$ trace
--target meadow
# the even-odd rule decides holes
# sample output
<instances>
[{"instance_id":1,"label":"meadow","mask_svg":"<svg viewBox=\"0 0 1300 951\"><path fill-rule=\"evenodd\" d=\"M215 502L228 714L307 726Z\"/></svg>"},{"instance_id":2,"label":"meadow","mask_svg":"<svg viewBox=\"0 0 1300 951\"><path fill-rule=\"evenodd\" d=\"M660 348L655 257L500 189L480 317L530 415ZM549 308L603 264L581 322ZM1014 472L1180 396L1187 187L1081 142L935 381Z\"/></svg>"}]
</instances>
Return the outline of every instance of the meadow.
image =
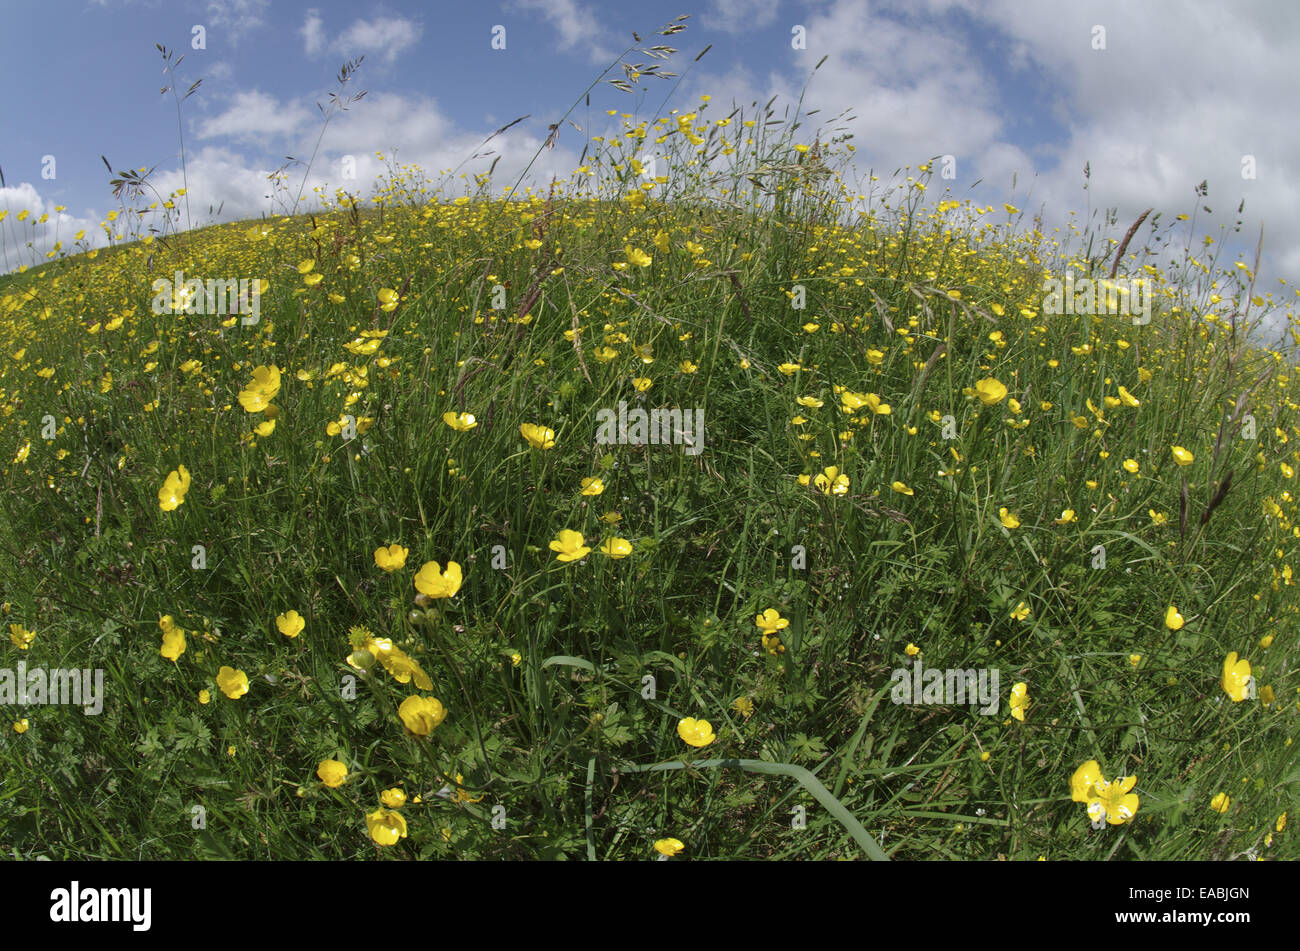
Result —
<instances>
[{"instance_id":1,"label":"meadow","mask_svg":"<svg viewBox=\"0 0 1300 951\"><path fill-rule=\"evenodd\" d=\"M1300 789L1295 556L1300 372L1246 332L1264 309L1291 312L1254 287L1255 264L1220 262L1191 214L1158 212L1131 229L1107 215L1068 232L1044 231L1020 209L931 196L944 188L928 161L883 181L852 170L852 143L789 109L705 101L649 118L615 114L621 134L594 137L570 180L515 189L488 174L434 176L395 161L370 195L319 191L317 211L151 234L147 179L123 173L105 250L73 244L40 260L23 245L39 218L0 211L9 273L0 278L0 578L6 670L102 670L102 710L45 702L0 676L0 837L10 858L194 859L1296 859L1286 818ZM1048 313L1043 282L1074 278L1150 281L1150 321L1095 306ZM661 411L655 431L597 438L619 410ZM216 306L187 279L255 282ZM677 430L669 410L694 411L699 432ZM156 196L176 221L186 195Z\"/></svg>"}]
</instances>

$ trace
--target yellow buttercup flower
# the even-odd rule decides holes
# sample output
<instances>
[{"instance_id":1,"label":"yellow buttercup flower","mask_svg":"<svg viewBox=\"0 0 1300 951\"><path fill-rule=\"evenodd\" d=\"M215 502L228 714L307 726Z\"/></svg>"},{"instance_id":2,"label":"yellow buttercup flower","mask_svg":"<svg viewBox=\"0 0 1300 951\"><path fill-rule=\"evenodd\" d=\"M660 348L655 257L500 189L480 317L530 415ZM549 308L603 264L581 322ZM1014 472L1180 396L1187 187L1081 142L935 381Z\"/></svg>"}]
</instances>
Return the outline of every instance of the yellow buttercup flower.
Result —
<instances>
[{"instance_id":1,"label":"yellow buttercup flower","mask_svg":"<svg viewBox=\"0 0 1300 951\"><path fill-rule=\"evenodd\" d=\"M655 850L665 857L672 857L679 853L684 849L684 845L680 840L673 838L666 838L655 841L654 846Z\"/></svg>"},{"instance_id":2,"label":"yellow buttercup flower","mask_svg":"<svg viewBox=\"0 0 1300 951\"><path fill-rule=\"evenodd\" d=\"M171 616L167 615L160 619L159 624L163 631L163 639L160 651L161 656L174 662L178 660L179 656L185 652L186 648L185 634L184 630L174 624Z\"/></svg>"},{"instance_id":3,"label":"yellow buttercup flower","mask_svg":"<svg viewBox=\"0 0 1300 951\"><path fill-rule=\"evenodd\" d=\"M348 664L359 670L369 670L377 660L391 676L400 683L414 682L418 689L431 691L433 687L432 681L416 661L403 651L388 638L376 638L363 628L354 627L350 633L349 641L355 649L347 658Z\"/></svg>"},{"instance_id":4,"label":"yellow buttercup flower","mask_svg":"<svg viewBox=\"0 0 1300 951\"><path fill-rule=\"evenodd\" d=\"M990 377L977 382L974 388L975 394L985 406L995 405L1007 396L1007 387L995 378Z\"/></svg>"},{"instance_id":5,"label":"yellow buttercup flower","mask_svg":"<svg viewBox=\"0 0 1300 951\"><path fill-rule=\"evenodd\" d=\"M386 547L377 548L374 553L374 559L376 566L387 572L391 572L403 568L410 550L397 544L392 544Z\"/></svg>"},{"instance_id":6,"label":"yellow buttercup flower","mask_svg":"<svg viewBox=\"0 0 1300 951\"><path fill-rule=\"evenodd\" d=\"M867 406L867 394L862 394L847 390L840 393L841 405L841 411L846 414L851 415L861 408Z\"/></svg>"},{"instance_id":7,"label":"yellow buttercup flower","mask_svg":"<svg viewBox=\"0 0 1300 951\"><path fill-rule=\"evenodd\" d=\"M459 432L467 431L477 426L476 416L470 413L455 413L448 411L443 414L443 420L446 425Z\"/></svg>"},{"instance_id":8,"label":"yellow buttercup flower","mask_svg":"<svg viewBox=\"0 0 1300 951\"><path fill-rule=\"evenodd\" d=\"M410 732L418 736L426 736L445 719L447 712L441 702L435 698L412 695L403 700L398 709L398 714L404 725Z\"/></svg>"},{"instance_id":9,"label":"yellow buttercup flower","mask_svg":"<svg viewBox=\"0 0 1300 951\"><path fill-rule=\"evenodd\" d=\"M462 570L459 563L448 561L445 572L440 570L437 562L430 561L424 564L414 578L414 587L422 594L431 598L449 598L457 593L463 581Z\"/></svg>"},{"instance_id":10,"label":"yellow buttercup flower","mask_svg":"<svg viewBox=\"0 0 1300 951\"><path fill-rule=\"evenodd\" d=\"M279 392L281 385L281 375L277 366L257 366L252 372L253 379L238 395L239 402L246 411L252 413L266 410L272 400Z\"/></svg>"},{"instance_id":11,"label":"yellow buttercup flower","mask_svg":"<svg viewBox=\"0 0 1300 951\"><path fill-rule=\"evenodd\" d=\"M1139 797L1131 792L1136 782L1136 776L1127 776L1108 782L1101 778L1093 784L1093 797L1088 800L1087 807L1088 815L1095 824L1103 820L1112 825L1119 825L1129 821L1133 818L1139 806Z\"/></svg>"},{"instance_id":12,"label":"yellow buttercup flower","mask_svg":"<svg viewBox=\"0 0 1300 951\"><path fill-rule=\"evenodd\" d=\"M1008 529L1013 529L1018 528L1021 524L1017 516L1009 512L1008 508L1002 506L999 510L999 517L1002 524Z\"/></svg>"},{"instance_id":13,"label":"yellow buttercup flower","mask_svg":"<svg viewBox=\"0 0 1300 951\"><path fill-rule=\"evenodd\" d=\"M1231 799L1226 793L1220 792L1211 798L1210 809L1221 814L1226 813L1231 804Z\"/></svg>"},{"instance_id":14,"label":"yellow buttercup flower","mask_svg":"<svg viewBox=\"0 0 1300 951\"><path fill-rule=\"evenodd\" d=\"M874 393L867 393L863 395L864 405L877 415L889 415L893 412L890 404L884 403L878 395Z\"/></svg>"},{"instance_id":15,"label":"yellow buttercup flower","mask_svg":"<svg viewBox=\"0 0 1300 951\"><path fill-rule=\"evenodd\" d=\"M186 466L180 466L167 476L162 487L157 491L160 508L164 511L173 511L182 504L191 484L191 476Z\"/></svg>"},{"instance_id":16,"label":"yellow buttercup flower","mask_svg":"<svg viewBox=\"0 0 1300 951\"><path fill-rule=\"evenodd\" d=\"M631 544L628 540L618 537L612 537L604 542L601 546L600 550L608 556L614 559L620 559L630 555L633 549Z\"/></svg>"},{"instance_id":17,"label":"yellow buttercup flower","mask_svg":"<svg viewBox=\"0 0 1300 951\"><path fill-rule=\"evenodd\" d=\"M585 540L582 534L574 530L564 529L559 532L557 538L548 543L551 550L557 552L557 560L563 562L571 562L585 557L590 551L590 547L585 545Z\"/></svg>"},{"instance_id":18,"label":"yellow buttercup flower","mask_svg":"<svg viewBox=\"0 0 1300 951\"><path fill-rule=\"evenodd\" d=\"M553 430L536 424L524 423L519 426L521 434L534 449L551 449L555 444L556 436Z\"/></svg>"},{"instance_id":19,"label":"yellow buttercup flower","mask_svg":"<svg viewBox=\"0 0 1300 951\"><path fill-rule=\"evenodd\" d=\"M1085 802L1089 799L1093 785L1103 777L1097 760L1089 760L1077 768L1071 778L1070 783L1072 800L1076 802Z\"/></svg>"},{"instance_id":20,"label":"yellow buttercup flower","mask_svg":"<svg viewBox=\"0 0 1300 951\"><path fill-rule=\"evenodd\" d=\"M629 246L625 246L625 254L629 263L641 267L647 267L651 265L652 261L652 256L640 249Z\"/></svg>"},{"instance_id":21,"label":"yellow buttercup flower","mask_svg":"<svg viewBox=\"0 0 1300 951\"><path fill-rule=\"evenodd\" d=\"M21 650L28 650L35 637L35 632L25 629L21 624L10 624L9 628L10 632L11 641L13 645Z\"/></svg>"},{"instance_id":22,"label":"yellow buttercup flower","mask_svg":"<svg viewBox=\"0 0 1300 951\"><path fill-rule=\"evenodd\" d=\"M677 731L680 738L688 744L697 748L707 746L716 739L711 724L706 720L687 717L679 721Z\"/></svg>"},{"instance_id":23,"label":"yellow buttercup flower","mask_svg":"<svg viewBox=\"0 0 1300 951\"><path fill-rule=\"evenodd\" d=\"M324 785L331 788L338 788L345 782L348 772L346 765L340 761L333 759L327 759L320 762L317 771L317 775Z\"/></svg>"},{"instance_id":24,"label":"yellow buttercup flower","mask_svg":"<svg viewBox=\"0 0 1300 951\"><path fill-rule=\"evenodd\" d=\"M406 822L400 813L388 810L381 807L374 812L366 815L367 828L372 840L381 846L392 846L401 838L407 837L408 831Z\"/></svg>"},{"instance_id":25,"label":"yellow buttercup flower","mask_svg":"<svg viewBox=\"0 0 1300 951\"><path fill-rule=\"evenodd\" d=\"M1165 623L1168 628L1175 631L1179 630L1184 626L1185 620L1174 605L1169 605L1165 618Z\"/></svg>"},{"instance_id":26,"label":"yellow buttercup flower","mask_svg":"<svg viewBox=\"0 0 1300 951\"><path fill-rule=\"evenodd\" d=\"M1087 813L1095 824L1105 821L1113 825L1122 824L1131 820L1139 807L1139 798L1130 792L1136 782L1136 776L1122 777L1110 783L1105 779L1096 760L1089 760L1077 768L1070 780L1072 801L1086 803Z\"/></svg>"},{"instance_id":27,"label":"yellow buttercup flower","mask_svg":"<svg viewBox=\"0 0 1300 951\"><path fill-rule=\"evenodd\" d=\"M1243 659L1239 660L1237 652L1233 651L1228 654L1223 665L1221 679L1221 687L1235 703L1245 700L1249 695L1252 677L1252 671L1250 663Z\"/></svg>"},{"instance_id":28,"label":"yellow buttercup flower","mask_svg":"<svg viewBox=\"0 0 1300 951\"><path fill-rule=\"evenodd\" d=\"M1185 466L1189 465L1194 461L1194 457L1192 453L1183 447L1179 446L1172 446L1171 449L1175 462L1181 466Z\"/></svg>"},{"instance_id":29,"label":"yellow buttercup flower","mask_svg":"<svg viewBox=\"0 0 1300 951\"><path fill-rule=\"evenodd\" d=\"M1027 707L1030 699L1027 692L1027 682L1018 682L1012 688L1009 701L1012 717L1019 721L1024 721Z\"/></svg>"},{"instance_id":30,"label":"yellow buttercup flower","mask_svg":"<svg viewBox=\"0 0 1300 951\"><path fill-rule=\"evenodd\" d=\"M276 623L278 630L285 636L292 639L297 637L305 627L305 621L296 610L291 610L277 616Z\"/></svg>"},{"instance_id":31,"label":"yellow buttercup flower","mask_svg":"<svg viewBox=\"0 0 1300 951\"><path fill-rule=\"evenodd\" d=\"M824 494L844 495L848 492L850 483L849 478L836 467L831 466L824 469L823 473L813 478L813 484L816 489Z\"/></svg>"},{"instance_id":32,"label":"yellow buttercup flower","mask_svg":"<svg viewBox=\"0 0 1300 951\"><path fill-rule=\"evenodd\" d=\"M246 674L241 670L237 670L227 666L221 666L216 676L216 682L225 695L231 699L237 699L245 695L249 689L249 682Z\"/></svg>"},{"instance_id":33,"label":"yellow buttercup flower","mask_svg":"<svg viewBox=\"0 0 1300 951\"><path fill-rule=\"evenodd\" d=\"M789 620L782 617L776 609L768 608L756 617L755 623L766 635L770 635L789 626Z\"/></svg>"}]
</instances>

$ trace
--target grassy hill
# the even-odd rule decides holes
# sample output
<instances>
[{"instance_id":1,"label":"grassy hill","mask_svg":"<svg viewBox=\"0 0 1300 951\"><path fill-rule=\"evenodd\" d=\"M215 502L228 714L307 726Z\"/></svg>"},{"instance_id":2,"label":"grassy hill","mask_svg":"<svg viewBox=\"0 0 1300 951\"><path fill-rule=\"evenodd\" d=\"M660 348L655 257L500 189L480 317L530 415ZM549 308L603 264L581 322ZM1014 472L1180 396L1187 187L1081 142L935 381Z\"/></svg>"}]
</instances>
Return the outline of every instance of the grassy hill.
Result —
<instances>
[{"instance_id":1,"label":"grassy hill","mask_svg":"<svg viewBox=\"0 0 1300 951\"><path fill-rule=\"evenodd\" d=\"M699 171L656 183L630 158L640 138L603 143L588 162L613 188L559 188L510 201L431 190L417 169L393 176L371 203L336 195L324 212L206 229L60 259L0 283L0 577L8 667L103 670L102 711L6 698L0 826L14 856L133 858L648 858L680 841L682 858L1295 859L1284 817L1298 790L1295 541L1297 372L1278 354L1251 348L1242 327L1250 288L1211 299L1199 261L1177 276L1103 239L1104 254L1069 253L1016 215L952 201L919 209L930 170L859 202L833 166L842 149L759 137L752 118L721 122L695 114L655 122L685 170L728 161L726 189ZM1155 288L1149 324L1115 313L1045 313L1043 283L1069 263L1077 277L1106 278L1112 262ZM598 442L602 415L689 409L704 428L665 429L668 442ZM230 302L217 314L153 283L184 278L259 282L257 321ZM930 671L971 671L993 703L938 691L900 703L899 684Z\"/></svg>"}]
</instances>

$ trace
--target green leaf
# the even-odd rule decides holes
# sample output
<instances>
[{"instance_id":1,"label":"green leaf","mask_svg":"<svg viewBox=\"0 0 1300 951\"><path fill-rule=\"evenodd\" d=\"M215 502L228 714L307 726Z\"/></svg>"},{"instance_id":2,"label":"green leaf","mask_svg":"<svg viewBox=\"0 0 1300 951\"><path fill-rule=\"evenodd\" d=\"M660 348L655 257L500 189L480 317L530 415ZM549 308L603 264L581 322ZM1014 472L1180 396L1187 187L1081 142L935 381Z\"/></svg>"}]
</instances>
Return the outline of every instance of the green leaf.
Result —
<instances>
[{"instance_id":1,"label":"green leaf","mask_svg":"<svg viewBox=\"0 0 1300 951\"><path fill-rule=\"evenodd\" d=\"M541 665L542 668L557 665L562 665L574 667L585 670L594 674L596 671L595 667L588 661L584 659L565 655L554 655L544 660Z\"/></svg>"}]
</instances>

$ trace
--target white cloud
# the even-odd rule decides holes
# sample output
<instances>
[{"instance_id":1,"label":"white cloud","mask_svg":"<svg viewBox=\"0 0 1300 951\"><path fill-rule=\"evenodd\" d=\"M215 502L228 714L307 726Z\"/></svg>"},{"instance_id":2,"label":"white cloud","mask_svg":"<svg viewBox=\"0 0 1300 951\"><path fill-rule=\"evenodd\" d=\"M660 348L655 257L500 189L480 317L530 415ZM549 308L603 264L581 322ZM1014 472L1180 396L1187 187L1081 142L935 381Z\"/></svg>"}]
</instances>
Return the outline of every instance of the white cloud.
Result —
<instances>
[{"instance_id":1,"label":"white cloud","mask_svg":"<svg viewBox=\"0 0 1300 951\"><path fill-rule=\"evenodd\" d=\"M312 119L312 113L302 105L282 103L274 97L256 90L246 90L235 94L226 110L217 116L203 120L199 125L198 136L203 139L222 137L245 141L257 141L271 136L283 138L291 136Z\"/></svg>"},{"instance_id":2,"label":"white cloud","mask_svg":"<svg viewBox=\"0 0 1300 951\"><path fill-rule=\"evenodd\" d=\"M317 9L311 9L307 12L305 21L299 32L304 38L305 53L310 56L316 56L324 50L327 44L327 40L324 33L323 22Z\"/></svg>"},{"instance_id":3,"label":"white cloud","mask_svg":"<svg viewBox=\"0 0 1300 951\"><path fill-rule=\"evenodd\" d=\"M331 40L326 33L323 20L317 9L310 9L299 32L303 38L305 51L310 56L316 56L328 51L338 53L350 59L363 55L378 56L383 62L392 64L399 54L416 43L422 34L422 25L408 18L380 16L369 20L358 19Z\"/></svg>"},{"instance_id":4,"label":"white cloud","mask_svg":"<svg viewBox=\"0 0 1300 951\"><path fill-rule=\"evenodd\" d=\"M776 18L780 5L780 0L713 0L711 5L702 22L706 28L717 29L734 34L741 34L770 25Z\"/></svg>"},{"instance_id":5,"label":"white cloud","mask_svg":"<svg viewBox=\"0 0 1300 951\"><path fill-rule=\"evenodd\" d=\"M329 126L313 166L306 168L320 128L306 110L255 90L239 93L230 109L203 125L208 137L257 138L252 130L279 137L284 151L299 156L300 161L284 168L281 184L269 179L283 151L264 161L246 155L244 149L208 145L188 156L187 179L179 166L155 171L150 181L163 196L187 185L194 227L318 207L316 188L331 200L339 187L355 195L372 195L378 175L388 175L391 167L419 166L426 182L444 185L443 197L474 191L473 175L483 172L498 158L492 191L496 196L516 181L545 139L545 123L523 123L482 145L495 128L459 129L431 98L387 93L369 95L356 109L340 114ZM523 183L544 190L553 175L565 181L577 164L577 154L562 144L551 150L543 150ZM29 209L36 218L47 207L31 184L0 191L0 208ZM65 218L65 249L77 227L86 227L92 240L100 233L97 220ZM350 155L355 164L355 179L343 179L341 158ZM7 231L12 266L35 261L14 259L14 236ZM0 227L8 230L15 219L12 213ZM180 199L181 227L185 227L184 202ZM46 251L54 239L50 237L37 249Z\"/></svg>"},{"instance_id":6,"label":"white cloud","mask_svg":"<svg viewBox=\"0 0 1300 951\"><path fill-rule=\"evenodd\" d=\"M236 45L247 34L261 28L265 25L264 15L269 7L269 0L208 0L207 7L208 26L226 30Z\"/></svg>"},{"instance_id":7,"label":"white cloud","mask_svg":"<svg viewBox=\"0 0 1300 951\"><path fill-rule=\"evenodd\" d=\"M588 61L606 66L616 53L598 41L603 31L592 11L574 0L514 0L510 7L517 10L540 13L559 35L559 50L565 51L581 46L586 47Z\"/></svg>"},{"instance_id":8,"label":"white cloud","mask_svg":"<svg viewBox=\"0 0 1300 951\"><path fill-rule=\"evenodd\" d=\"M210 146L189 157L185 177L180 168L159 171L154 178L154 186L164 195L181 188L187 179L189 203L195 227L215 221L228 221L257 216L275 210L272 201L273 185L267 177L271 169L255 165L236 151ZM289 176L294 185L291 190L296 193L297 178ZM219 206L222 212L219 216L214 213Z\"/></svg>"},{"instance_id":9,"label":"white cloud","mask_svg":"<svg viewBox=\"0 0 1300 951\"><path fill-rule=\"evenodd\" d=\"M421 34L422 26L406 18L381 17L369 21L357 20L342 33L335 42L335 48L347 56L352 56L356 53L367 54L381 53L386 62L392 62L399 53L415 43Z\"/></svg>"}]
</instances>

